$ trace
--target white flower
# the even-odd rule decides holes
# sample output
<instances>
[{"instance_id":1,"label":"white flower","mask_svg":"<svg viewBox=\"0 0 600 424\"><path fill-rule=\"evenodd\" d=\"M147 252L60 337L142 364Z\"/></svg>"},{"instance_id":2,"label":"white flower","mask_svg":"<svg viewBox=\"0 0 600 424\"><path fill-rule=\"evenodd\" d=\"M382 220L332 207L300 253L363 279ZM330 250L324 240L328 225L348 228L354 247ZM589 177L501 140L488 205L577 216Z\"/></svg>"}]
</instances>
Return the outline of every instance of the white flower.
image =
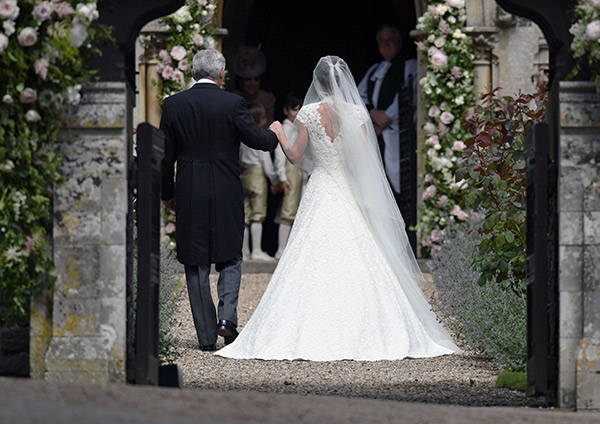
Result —
<instances>
[{"instance_id":1,"label":"white flower","mask_svg":"<svg viewBox=\"0 0 600 424\"><path fill-rule=\"evenodd\" d=\"M433 148L438 151L441 150L442 147L441 144L438 143L434 145Z\"/></svg>"},{"instance_id":2,"label":"white flower","mask_svg":"<svg viewBox=\"0 0 600 424\"><path fill-rule=\"evenodd\" d=\"M421 241L421 244L426 247L430 247L432 245L432 241L430 236L424 236Z\"/></svg>"},{"instance_id":3,"label":"white flower","mask_svg":"<svg viewBox=\"0 0 600 424\"><path fill-rule=\"evenodd\" d=\"M2 166L1 171L7 173L11 173L14 168L14 163L12 160L8 159Z\"/></svg>"},{"instance_id":4,"label":"white flower","mask_svg":"<svg viewBox=\"0 0 600 424\"><path fill-rule=\"evenodd\" d=\"M182 32L183 28L182 25L178 24L177 26L176 24L176 29L178 32Z\"/></svg>"},{"instance_id":5,"label":"white flower","mask_svg":"<svg viewBox=\"0 0 600 424\"><path fill-rule=\"evenodd\" d=\"M428 111L428 116L434 118L440 115L441 113L441 111L439 107L435 105L434 105L430 107Z\"/></svg>"},{"instance_id":6,"label":"white flower","mask_svg":"<svg viewBox=\"0 0 600 424\"><path fill-rule=\"evenodd\" d=\"M431 148L427 150L427 154L430 159L436 157L437 155L437 151L433 148Z\"/></svg>"},{"instance_id":7,"label":"white flower","mask_svg":"<svg viewBox=\"0 0 600 424\"><path fill-rule=\"evenodd\" d=\"M3 22L3 28L6 36L10 36L16 32L15 24L14 21L8 20L7 20Z\"/></svg>"},{"instance_id":8,"label":"white flower","mask_svg":"<svg viewBox=\"0 0 600 424\"><path fill-rule=\"evenodd\" d=\"M9 40L7 36L2 33L0 33L0 52L4 51L8 46L9 42Z\"/></svg>"},{"instance_id":9,"label":"white flower","mask_svg":"<svg viewBox=\"0 0 600 424\"><path fill-rule=\"evenodd\" d=\"M185 58L187 53L187 52L184 47L180 45L177 45L173 47L171 51L171 55L175 60L179 61Z\"/></svg>"},{"instance_id":10,"label":"white flower","mask_svg":"<svg viewBox=\"0 0 600 424\"><path fill-rule=\"evenodd\" d=\"M436 145L434 144L439 144L439 138L437 135L433 135L428 138L427 137L426 143L432 146Z\"/></svg>"},{"instance_id":11,"label":"white flower","mask_svg":"<svg viewBox=\"0 0 600 424\"><path fill-rule=\"evenodd\" d=\"M207 36L205 40L205 44L207 48L214 48L216 47L216 43L214 38L210 36Z\"/></svg>"},{"instance_id":12,"label":"white flower","mask_svg":"<svg viewBox=\"0 0 600 424\"><path fill-rule=\"evenodd\" d=\"M426 182L430 182L434 180L434 174L432 173L427 173L424 178L425 183Z\"/></svg>"},{"instance_id":13,"label":"white flower","mask_svg":"<svg viewBox=\"0 0 600 424\"><path fill-rule=\"evenodd\" d=\"M21 103L27 104L35 102L37 99L37 92L34 88L27 87L22 91L20 95L20 99Z\"/></svg>"},{"instance_id":14,"label":"white flower","mask_svg":"<svg viewBox=\"0 0 600 424\"><path fill-rule=\"evenodd\" d=\"M75 85L67 88L67 103L74 105L80 104L79 103L81 99L81 95L80 93L81 87L80 83Z\"/></svg>"},{"instance_id":15,"label":"white flower","mask_svg":"<svg viewBox=\"0 0 600 424\"><path fill-rule=\"evenodd\" d=\"M172 15L173 19L176 23L183 24L184 24L192 20L192 16L189 9L187 5L183 6L179 9Z\"/></svg>"},{"instance_id":16,"label":"white flower","mask_svg":"<svg viewBox=\"0 0 600 424\"><path fill-rule=\"evenodd\" d=\"M24 117L27 122L29 122L33 123L38 121L42 118L41 117L37 111L32 109L30 109L25 113Z\"/></svg>"},{"instance_id":17,"label":"white flower","mask_svg":"<svg viewBox=\"0 0 600 424\"><path fill-rule=\"evenodd\" d=\"M452 34L452 37L456 39L462 39L466 38L466 34L461 31L460 29L456 28Z\"/></svg>"},{"instance_id":18,"label":"white flower","mask_svg":"<svg viewBox=\"0 0 600 424\"><path fill-rule=\"evenodd\" d=\"M447 17L449 18L447 19L450 24L455 24L457 21L455 17L453 16L449 16L451 17Z\"/></svg>"},{"instance_id":19,"label":"white flower","mask_svg":"<svg viewBox=\"0 0 600 424\"><path fill-rule=\"evenodd\" d=\"M597 41L600 37L600 21L596 20L594 20L586 26L586 32L587 38L591 41Z\"/></svg>"},{"instance_id":20,"label":"white flower","mask_svg":"<svg viewBox=\"0 0 600 424\"><path fill-rule=\"evenodd\" d=\"M440 241L441 237L441 235L438 229L437 228L433 230L431 234L431 240L436 243Z\"/></svg>"},{"instance_id":21,"label":"white flower","mask_svg":"<svg viewBox=\"0 0 600 424\"><path fill-rule=\"evenodd\" d=\"M12 96L9 94L5 94L2 99L2 102L6 104L11 104L13 101Z\"/></svg>"},{"instance_id":22,"label":"white flower","mask_svg":"<svg viewBox=\"0 0 600 424\"><path fill-rule=\"evenodd\" d=\"M464 94L463 96L462 94L455 98L455 104L458 105L463 105L464 103Z\"/></svg>"},{"instance_id":23,"label":"white flower","mask_svg":"<svg viewBox=\"0 0 600 424\"><path fill-rule=\"evenodd\" d=\"M463 141L457 140L455 141L454 142L452 148L453 151L461 151L465 149L466 147L465 143Z\"/></svg>"},{"instance_id":24,"label":"white flower","mask_svg":"<svg viewBox=\"0 0 600 424\"><path fill-rule=\"evenodd\" d=\"M10 19L14 21L19 15L20 10L17 4L17 0L4 0L0 2L0 18Z\"/></svg>"},{"instance_id":25,"label":"white flower","mask_svg":"<svg viewBox=\"0 0 600 424\"><path fill-rule=\"evenodd\" d=\"M75 20L72 28L70 32L71 38L71 43L73 47L77 48L81 47L84 43L87 37L87 26L77 20Z\"/></svg>"},{"instance_id":26,"label":"white flower","mask_svg":"<svg viewBox=\"0 0 600 424\"><path fill-rule=\"evenodd\" d=\"M441 48L444 45L445 41L443 38L437 38L436 40L435 38L434 44L437 48Z\"/></svg>"},{"instance_id":27,"label":"white flower","mask_svg":"<svg viewBox=\"0 0 600 424\"><path fill-rule=\"evenodd\" d=\"M5 250L4 255L8 264L11 265L15 264L21 261L21 257L27 254L23 251L19 251L16 246L12 246Z\"/></svg>"},{"instance_id":28,"label":"white flower","mask_svg":"<svg viewBox=\"0 0 600 424\"><path fill-rule=\"evenodd\" d=\"M36 43L38 35L37 36L37 32L34 28L28 27L24 27L20 32L17 38L18 38L19 43L23 46L28 47L33 45Z\"/></svg>"},{"instance_id":29,"label":"white flower","mask_svg":"<svg viewBox=\"0 0 600 424\"><path fill-rule=\"evenodd\" d=\"M428 134L432 134L436 132L437 128L433 122L429 121L424 125L423 130Z\"/></svg>"},{"instance_id":30,"label":"white flower","mask_svg":"<svg viewBox=\"0 0 600 424\"><path fill-rule=\"evenodd\" d=\"M447 125L451 123L454 119L455 118L453 114L449 112L446 111L441 113L440 119L443 123Z\"/></svg>"},{"instance_id":31,"label":"white flower","mask_svg":"<svg viewBox=\"0 0 600 424\"><path fill-rule=\"evenodd\" d=\"M429 43L434 43L434 42L436 38L434 34L430 34L427 39Z\"/></svg>"},{"instance_id":32,"label":"white flower","mask_svg":"<svg viewBox=\"0 0 600 424\"><path fill-rule=\"evenodd\" d=\"M197 45L201 45L204 43L204 39L202 35L198 34L194 34L192 38L195 44Z\"/></svg>"},{"instance_id":33,"label":"white flower","mask_svg":"<svg viewBox=\"0 0 600 424\"><path fill-rule=\"evenodd\" d=\"M52 2L42 2L35 5L32 14L38 21L42 22L51 18L52 13L54 10Z\"/></svg>"},{"instance_id":34,"label":"white flower","mask_svg":"<svg viewBox=\"0 0 600 424\"><path fill-rule=\"evenodd\" d=\"M448 60L448 58L443 52L438 50L432 55L431 62L438 69L443 67L447 64Z\"/></svg>"},{"instance_id":35,"label":"white flower","mask_svg":"<svg viewBox=\"0 0 600 424\"><path fill-rule=\"evenodd\" d=\"M199 6L203 6L207 4L207 0L197 0L197 2Z\"/></svg>"},{"instance_id":36,"label":"white flower","mask_svg":"<svg viewBox=\"0 0 600 424\"><path fill-rule=\"evenodd\" d=\"M449 9L449 7L443 4L440 4L435 7L440 15L444 15Z\"/></svg>"},{"instance_id":37,"label":"white flower","mask_svg":"<svg viewBox=\"0 0 600 424\"><path fill-rule=\"evenodd\" d=\"M460 8L464 8L465 6L465 0L446 0L446 4L451 7L459 9Z\"/></svg>"},{"instance_id":38,"label":"white flower","mask_svg":"<svg viewBox=\"0 0 600 424\"><path fill-rule=\"evenodd\" d=\"M82 15L90 21L91 21L95 18L97 13L96 8L96 4L92 3L79 3L76 7L76 12Z\"/></svg>"}]
</instances>

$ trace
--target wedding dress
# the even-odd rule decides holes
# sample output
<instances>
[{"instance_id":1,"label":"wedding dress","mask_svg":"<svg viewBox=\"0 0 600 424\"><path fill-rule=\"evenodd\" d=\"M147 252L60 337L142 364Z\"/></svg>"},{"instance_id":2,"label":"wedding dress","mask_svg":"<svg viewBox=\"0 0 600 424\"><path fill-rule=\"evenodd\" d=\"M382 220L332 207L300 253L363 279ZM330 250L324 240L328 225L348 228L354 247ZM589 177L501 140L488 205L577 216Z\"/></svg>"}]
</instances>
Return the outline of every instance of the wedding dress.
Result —
<instances>
[{"instance_id":1,"label":"wedding dress","mask_svg":"<svg viewBox=\"0 0 600 424\"><path fill-rule=\"evenodd\" d=\"M301 359L317 361L346 360L393 360L408 357L428 357L461 352L437 321L419 287L418 278L422 277L406 241L386 253L386 243L377 236L377 230L368 217L373 212L360 203L369 200L359 195L356 178L365 177L358 165L349 170L348 163L351 159L345 151L356 134L347 134L348 130L359 131L363 143L372 126L364 106L329 96L317 96L319 101L303 105L296 119L307 129L308 140L305 152L314 162L314 169L305 189L286 247L260 303L251 318L235 341L215 354L232 358L285 359ZM363 161L367 159L363 152L356 152ZM383 215L375 218L380 222L387 220ZM381 183L389 190L385 176ZM395 204L376 205L396 208ZM403 226L398 232L406 237Z\"/></svg>"}]
</instances>

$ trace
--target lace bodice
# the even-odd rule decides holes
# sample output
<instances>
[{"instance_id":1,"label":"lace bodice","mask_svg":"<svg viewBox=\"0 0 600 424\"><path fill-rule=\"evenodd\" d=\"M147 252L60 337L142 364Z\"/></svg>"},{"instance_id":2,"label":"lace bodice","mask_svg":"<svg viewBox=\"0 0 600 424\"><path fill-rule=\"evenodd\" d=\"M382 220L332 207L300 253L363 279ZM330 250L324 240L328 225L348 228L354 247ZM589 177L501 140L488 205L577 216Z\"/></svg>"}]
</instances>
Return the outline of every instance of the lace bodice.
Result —
<instances>
[{"instance_id":1,"label":"lace bodice","mask_svg":"<svg viewBox=\"0 0 600 424\"><path fill-rule=\"evenodd\" d=\"M334 175L343 170L343 157L342 146L344 134L340 131L336 131L332 128L325 128L319 108L323 103L314 103L302 107L296 118L306 127L309 135L309 140L305 154L314 161L315 168L315 172L319 171ZM360 108L354 105L349 104L342 108L351 118L363 123L368 119ZM333 140L328 134L335 134Z\"/></svg>"}]
</instances>

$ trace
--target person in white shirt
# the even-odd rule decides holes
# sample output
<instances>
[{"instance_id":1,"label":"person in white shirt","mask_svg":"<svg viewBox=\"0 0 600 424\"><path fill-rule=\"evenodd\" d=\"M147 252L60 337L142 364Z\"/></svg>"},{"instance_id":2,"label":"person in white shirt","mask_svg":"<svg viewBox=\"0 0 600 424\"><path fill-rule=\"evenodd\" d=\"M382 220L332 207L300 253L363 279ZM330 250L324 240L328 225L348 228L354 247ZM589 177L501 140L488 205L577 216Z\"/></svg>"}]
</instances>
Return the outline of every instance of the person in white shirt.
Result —
<instances>
[{"instance_id":1,"label":"person in white shirt","mask_svg":"<svg viewBox=\"0 0 600 424\"><path fill-rule=\"evenodd\" d=\"M413 84L413 100L416 96L417 64L416 59L407 59L399 54L402 46L402 38L400 33L395 27L385 26L378 31L376 38L379 51L384 60L370 67L358 86L359 92L370 114L378 140L387 177L397 199L401 190L400 177L400 152L399 139L400 133L398 107L398 92L412 80Z\"/></svg>"},{"instance_id":2,"label":"person in white shirt","mask_svg":"<svg viewBox=\"0 0 600 424\"><path fill-rule=\"evenodd\" d=\"M267 178L273 183L278 179L269 153L249 148L243 142L240 146L240 158L241 178L244 191L244 203L245 225L242 250L244 259L267 261L274 259L263 251L261 246L263 223L267 214L268 185ZM262 104L248 104L248 110L260 127L266 126L267 120L266 112ZM250 236L252 244L250 248Z\"/></svg>"},{"instance_id":3,"label":"person in white shirt","mask_svg":"<svg viewBox=\"0 0 600 424\"><path fill-rule=\"evenodd\" d=\"M280 206L280 222L278 234L278 249L275 255L276 260L280 258L286 245L299 205L303 187L303 169L299 166L291 164L287 159L281 148L275 150L275 169L280 182L283 183L287 181L287 185L281 185L279 189L284 191L284 196ZM302 101L297 97L290 93L287 98L283 111L286 118L282 124L285 134L289 140L295 140L297 136L297 128L294 122L297 114L302 105Z\"/></svg>"}]
</instances>

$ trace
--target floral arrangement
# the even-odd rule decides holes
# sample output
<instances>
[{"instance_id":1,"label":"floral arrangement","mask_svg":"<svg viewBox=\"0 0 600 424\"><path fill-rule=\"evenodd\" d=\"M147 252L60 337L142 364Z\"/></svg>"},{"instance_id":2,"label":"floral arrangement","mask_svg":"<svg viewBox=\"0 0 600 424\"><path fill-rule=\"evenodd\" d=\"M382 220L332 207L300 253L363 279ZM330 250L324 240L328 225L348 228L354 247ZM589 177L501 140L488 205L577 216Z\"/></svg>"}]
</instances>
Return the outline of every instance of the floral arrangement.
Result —
<instances>
[{"instance_id":1,"label":"floral arrangement","mask_svg":"<svg viewBox=\"0 0 600 424\"><path fill-rule=\"evenodd\" d=\"M155 47L159 45L157 70L160 76L159 80L154 82L160 89L159 100L161 104L169 96L178 92L194 83L192 76L192 60L195 53L199 50L216 46L215 36L217 32L217 26L215 20L215 14L217 10L216 0L186 0L185 5L169 16L162 18L159 22L165 26L165 37L161 40L155 39L151 40Z\"/></svg>"},{"instance_id":2,"label":"floral arrangement","mask_svg":"<svg viewBox=\"0 0 600 424\"><path fill-rule=\"evenodd\" d=\"M600 0L578 0L575 10L576 22L571 26L570 31L574 36L571 46L575 58L587 59L592 74L592 78L596 85L598 93L600 90ZM570 76L574 76L580 69L580 65L577 65Z\"/></svg>"},{"instance_id":3,"label":"floral arrangement","mask_svg":"<svg viewBox=\"0 0 600 424\"><path fill-rule=\"evenodd\" d=\"M526 299L511 291L504 291L499 284L488 284L481 286L478 282L482 274L471 266L472 258L477 254L483 237L478 231L484 224L476 219L461 225L453 224L446 228L446 235L440 251L433 254L431 265L432 276L437 290L431 300L433 309L446 325L456 336L460 344L464 344L490 358L506 370L520 371L525 370L527 354L527 326Z\"/></svg>"},{"instance_id":4,"label":"floral arrangement","mask_svg":"<svg viewBox=\"0 0 600 424\"><path fill-rule=\"evenodd\" d=\"M87 60L95 51L92 46L99 38L108 36L108 30L93 27L92 22L98 18L96 0L78 1L0 0L0 96L2 100L0 110L0 232L0 304L9 309L2 320L10 322L27 320L31 295L42 285L51 282L53 274L53 263L48 238L51 232L51 215L52 185L61 182L59 168L61 161L55 150L54 142L60 126L59 116L65 104L76 105L80 100L81 84L92 79L92 73L87 68Z\"/></svg>"},{"instance_id":5,"label":"floral arrangement","mask_svg":"<svg viewBox=\"0 0 600 424\"><path fill-rule=\"evenodd\" d=\"M473 85L473 67L472 40L462 30L466 21L465 0L431 1L425 13L418 19L417 29L425 34L423 39L417 42L417 48L424 52L424 63L427 73L420 81L426 103L427 120L423 128L426 135L425 164L424 188L421 207L421 219L416 228L420 234L422 254L426 256L432 251L438 251L444 236L444 228L456 221L466 221L471 214L461 209L460 205L468 184L455 178L455 172L462 159L462 152L466 148L465 141L471 135L464 127L467 110L466 106L474 102L476 95Z\"/></svg>"}]
</instances>

